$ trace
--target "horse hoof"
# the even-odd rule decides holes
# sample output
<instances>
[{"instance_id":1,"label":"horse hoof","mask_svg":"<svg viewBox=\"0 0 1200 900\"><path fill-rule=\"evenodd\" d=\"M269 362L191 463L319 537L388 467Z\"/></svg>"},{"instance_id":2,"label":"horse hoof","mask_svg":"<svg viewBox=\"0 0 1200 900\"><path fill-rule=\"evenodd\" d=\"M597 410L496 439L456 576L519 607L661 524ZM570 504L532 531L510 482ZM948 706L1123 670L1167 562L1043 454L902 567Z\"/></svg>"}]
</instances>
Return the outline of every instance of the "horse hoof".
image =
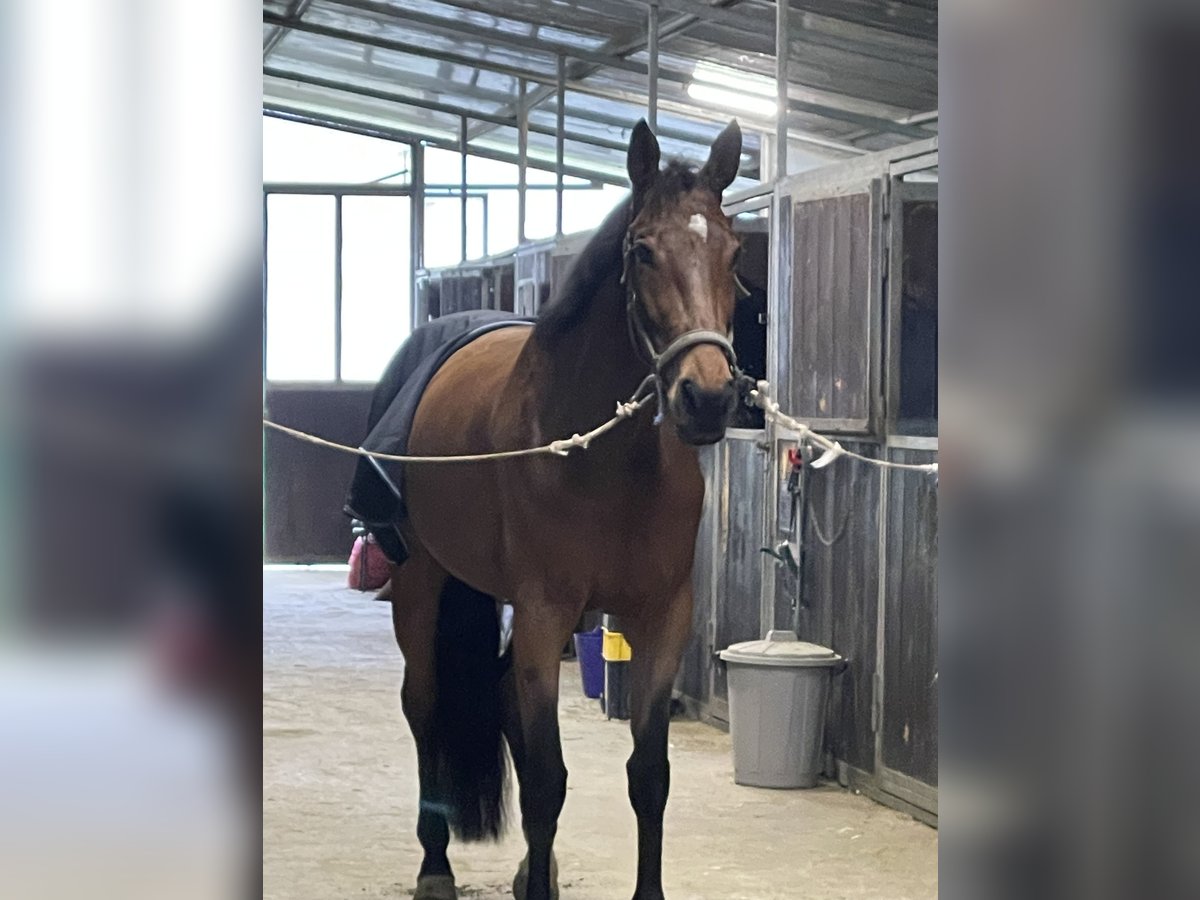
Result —
<instances>
[{"instance_id":1,"label":"horse hoof","mask_svg":"<svg viewBox=\"0 0 1200 900\"><path fill-rule=\"evenodd\" d=\"M413 900L457 900L458 896L453 875L438 874L421 876L418 880L416 889L413 896Z\"/></svg>"},{"instance_id":2,"label":"horse hoof","mask_svg":"<svg viewBox=\"0 0 1200 900\"><path fill-rule=\"evenodd\" d=\"M513 883L513 892L515 900L526 900L528 891L528 854L520 864ZM556 858L552 851L550 863L550 877L551 885L550 900L559 900L558 877L558 868Z\"/></svg>"}]
</instances>

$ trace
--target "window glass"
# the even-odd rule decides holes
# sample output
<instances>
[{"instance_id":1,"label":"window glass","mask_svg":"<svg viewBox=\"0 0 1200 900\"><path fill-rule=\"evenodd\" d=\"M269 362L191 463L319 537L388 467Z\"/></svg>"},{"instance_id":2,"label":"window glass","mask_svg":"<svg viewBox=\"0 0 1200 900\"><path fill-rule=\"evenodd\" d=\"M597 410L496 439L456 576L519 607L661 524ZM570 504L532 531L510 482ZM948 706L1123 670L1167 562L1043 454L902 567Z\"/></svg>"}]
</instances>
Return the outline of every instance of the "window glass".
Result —
<instances>
[{"instance_id":1,"label":"window glass","mask_svg":"<svg viewBox=\"0 0 1200 900\"><path fill-rule=\"evenodd\" d=\"M628 193L628 189L605 184L600 190L573 190L564 192L563 217L563 231L567 234L594 229L598 227L611 210L624 200Z\"/></svg>"},{"instance_id":2,"label":"window glass","mask_svg":"<svg viewBox=\"0 0 1200 900\"><path fill-rule=\"evenodd\" d=\"M335 310L335 198L325 195L272 195L267 200L267 322L266 371L269 380L330 380L335 377L333 330Z\"/></svg>"},{"instance_id":3,"label":"window glass","mask_svg":"<svg viewBox=\"0 0 1200 900\"><path fill-rule=\"evenodd\" d=\"M902 203L902 252L899 353L899 402L897 430L902 434L936 435L938 415L938 206L936 201L914 201Z\"/></svg>"},{"instance_id":4,"label":"window glass","mask_svg":"<svg viewBox=\"0 0 1200 900\"><path fill-rule=\"evenodd\" d=\"M264 115L263 120L263 181L267 183L337 183L354 184L377 183L396 185L409 183L411 173L411 153L409 145Z\"/></svg>"},{"instance_id":5,"label":"window glass","mask_svg":"<svg viewBox=\"0 0 1200 900\"><path fill-rule=\"evenodd\" d=\"M494 254L512 250L517 244L518 221L518 191L514 190L496 190L488 192L488 253Z\"/></svg>"},{"instance_id":6,"label":"window glass","mask_svg":"<svg viewBox=\"0 0 1200 900\"><path fill-rule=\"evenodd\" d=\"M485 212L486 196L480 195L473 195L468 197L467 213L467 259L477 259L488 254L490 250L486 240L485 223Z\"/></svg>"},{"instance_id":7,"label":"window glass","mask_svg":"<svg viewBox=\"0 0 1200 900\"><path fill-rule=\"evenodd\" d=\"M458 264L462 259L461 236L461 224L462 220L461 199L457 196L426 197L424 211L424 267L431 268Z\"/></svg>"},{"instance_id":8,"label":"window glass","mask_svg":"<svg viewBox=\"0 0 1200 900\"><path fill-rule=\"evenodd\" d=\"M342 379L350 381L375 381L411 329L411 281L410 198L394 196L344 196L342 213Z\"/></svg>"},{"instance_id":9,"label":"window glass","mask_svg":"<svg viewBox=\"0 0 1200 900\"><path fill-rule=\"evenodd\" d=\"M556 227L556 193L552 190L528 190L526 194L526 220L525 235L528 240L536 240L554 236ZM571 200L569 195L564 197L564 209Z\"/></svg>"},{"instance_id":10,"label":"window glass","mask_svg":"<svg viewBox=\"0 0 1200 900\"><path fill-rule=\"evenodd\" d=\"M462 174L461 169L461 154L457 152L433 147L424 147L423 170L425 184L442 184L457 185L461 183Z\"/></svg>"}]
</instances>

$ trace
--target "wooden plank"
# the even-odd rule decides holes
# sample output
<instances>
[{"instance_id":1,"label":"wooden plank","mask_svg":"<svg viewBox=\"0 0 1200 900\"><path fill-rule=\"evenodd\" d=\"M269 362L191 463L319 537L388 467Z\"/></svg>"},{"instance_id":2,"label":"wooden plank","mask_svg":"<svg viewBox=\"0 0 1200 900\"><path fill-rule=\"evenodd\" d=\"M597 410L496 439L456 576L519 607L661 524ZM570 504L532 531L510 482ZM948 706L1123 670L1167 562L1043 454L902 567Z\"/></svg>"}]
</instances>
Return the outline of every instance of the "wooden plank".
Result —
<instances>
[{"instance_id":1,"label":"wooden plank","mask_svg":"<svg viewBox=\"0 0 1200 900\"><path fill-rule=\"evenodd\" d=\"M938 774L937 713L937 602L936 579L937 551L937 501L935 480L923 473L896 471L892 473L889 505L887 593L885 619L884 700L882 745L884 766L927 784L936 786ZM937 456L928 451L893 449L889 458L904 462L930 462Z\"/></svg>"},{"instance_id":2,"label":"wooden plank","mask_svg":"<svg viewBox=\"0 0 1200 900\"><path fill-rule=\"evenodd\" d=\"M790 366L788 397L792 411L801 418L818 422L835 420L864 422L870 417L871 325L873 303L871 220L871 194L861 192L806 201L795 205L792 265L791 315L788 320L789 337L798 354Z\"/></svg>"},{"instance_id":3,"label":"wooden plank","mask_svg":"<svg viewBox=\"0 0 1200 900\"><path fill-rule=\"evenodd\" d=\"M357 458L333 452L269 430L264 432L265 562L346 562L352 545L350 522L341 512ZM276 422L355 447L365 438L372 386L306 389L267 385L266 405L269 417Z\"/></svg>"},{"instance_id":4,"label":"wooden plank","mask_svg":"<svg viewBox=\"0 0 1200 900\"><path fill-rule=\"evenodd\" d=\"M845 244L846 230L839 216L846 202L838 199L820 200L820 236L816 254L819 260L818 288L807 329L817 337L818 349L814 362L818 368L815 374L813 395L814 415L822 418L841 417L840 404L836 404L833 387L835 373L833 361L837 348L835 341L835 322L846 317L846 298L843 293L849 273L838 266L839 258L837 247Z\"/></svg>"},{"instance_id":5,"label":"wooden plank","mask_svg":"<svg viewBox=\"0 0 1200 900\"><path fill-rule=\"evenodd\" d=\"M697 537L693 569L693 586L694 596L692 634L684 654L676 688L704 709L709 701L713 664L710 645L710 631L713 612L713 601L717 588L715 581L714 548L718 509L713 482L716 458L720 450L719 446L702 448L698 456L706 484L704 503Z\"/></svg>"},{"instance_id":6,"label":"wooden plank","mask_svg":"<svg viewBox=\"0 0 1200 900\"><path fill-rule=\"evenodd\" d=\"M844 328L842 337L846 346L851 349L843 376L847 384L840 397L839 418L864 419L870 416L870 386L871 336L874 285L872 279L873 238L871 216L871 194L862 194L846 199L852 218L844 235L839 235L844 241L848 235L851 250L848 255L847 281L845 291L841 294Z\"/></svg>"},{"instance_id":7,"label":"wooden plank","mask_svg":"<svg viewBox=\"0 0 1200 900\"><path fill-rule=\"evenodd\" d=\"M875 745L870 719L873 674L875 670L878 584L878 523L879 475L875 469L860 465L841 465L811 472L808 481L813 508L805 528L805 584L802 593L809 598L808 618L814 631L801 637L827 644L849 660L847 671L833 680L825 740L837 758L866 771L874 770ZM871 442L846 442L847 448L875 457L879 448ZM827 546L817 536L818 529L831 545Z\"/></svg>"}]
</instances>

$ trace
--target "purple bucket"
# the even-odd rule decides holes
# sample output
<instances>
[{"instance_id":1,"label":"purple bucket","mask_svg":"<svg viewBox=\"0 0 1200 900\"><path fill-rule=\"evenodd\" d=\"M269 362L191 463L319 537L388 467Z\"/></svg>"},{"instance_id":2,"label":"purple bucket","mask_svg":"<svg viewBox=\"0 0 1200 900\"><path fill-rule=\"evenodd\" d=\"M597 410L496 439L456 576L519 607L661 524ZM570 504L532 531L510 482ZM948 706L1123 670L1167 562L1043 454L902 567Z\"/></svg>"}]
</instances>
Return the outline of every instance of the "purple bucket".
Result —
<instances>
[{"instance_id":1,"label":"purple bucket","mask_svg":"<svg viewBox=\"0 0 1200 900\"><path fill-rule=\"evenodd\" d=\"M603 636L601 627L593 631L574 634L574 640L576 655L580 665L584 694L589 698L599 698L603 692L604 682L604 662L602 656L602 646Z\"/></svg>"}]
</instances>

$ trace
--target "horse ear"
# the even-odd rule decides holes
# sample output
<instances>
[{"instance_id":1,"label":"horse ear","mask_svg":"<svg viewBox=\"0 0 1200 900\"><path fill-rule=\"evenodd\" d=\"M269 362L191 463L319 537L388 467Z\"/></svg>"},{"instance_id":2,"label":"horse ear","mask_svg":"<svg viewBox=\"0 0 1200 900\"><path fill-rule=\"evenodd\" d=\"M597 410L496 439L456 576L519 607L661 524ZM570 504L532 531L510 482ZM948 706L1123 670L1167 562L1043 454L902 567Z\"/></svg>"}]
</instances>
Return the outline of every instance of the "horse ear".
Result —
<instances>
[{"instance_id":1,"label":"horse ear","mask_svg":"<svg viewBox=\"0 0 1200 900\"><path fill-rule=\"evenodd\" d=\"M660 160L660 150L657 140L645 120L641 118L632 131L627 159L627 170L635 193L641 193L648 187L658 173Z\"/></svg>"},{"instance_id":2,"label":"horse ear","mask_svg":"<svg viewBox=\"0 0 1200 900\"><path fill-rule=\"evenodd\" d=\"M718 196L732 183L738 172L742 145L742 136L738 122L734 118L713 143L708 160L700 171L700 176Z\"/></svg>"}]
</instances>

